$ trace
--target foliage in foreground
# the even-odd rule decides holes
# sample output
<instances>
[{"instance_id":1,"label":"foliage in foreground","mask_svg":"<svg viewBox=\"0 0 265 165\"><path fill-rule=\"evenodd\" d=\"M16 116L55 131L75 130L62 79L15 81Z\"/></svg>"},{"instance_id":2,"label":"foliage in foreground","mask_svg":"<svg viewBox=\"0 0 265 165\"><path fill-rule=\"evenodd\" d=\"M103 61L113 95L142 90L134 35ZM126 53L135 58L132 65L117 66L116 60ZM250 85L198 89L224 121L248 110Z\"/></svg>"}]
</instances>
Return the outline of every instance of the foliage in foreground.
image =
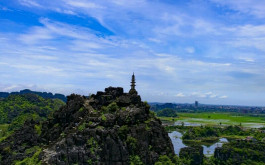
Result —
<instances>
[{"instance_id":1,"label":"foliage in foreground","mask_svg":"<svg viewBox=\"0 0 265 165\"><path fill-rule=\"evenodd\" d=\"M251 141L239 140L237 141L232 142L225 144L224 144L222 148L217 148L215 151L214 156L216 160L215 161L216 165L235 164L265 164L265 143L263 142L257 142Z\"/></svg>"}]
</instances>

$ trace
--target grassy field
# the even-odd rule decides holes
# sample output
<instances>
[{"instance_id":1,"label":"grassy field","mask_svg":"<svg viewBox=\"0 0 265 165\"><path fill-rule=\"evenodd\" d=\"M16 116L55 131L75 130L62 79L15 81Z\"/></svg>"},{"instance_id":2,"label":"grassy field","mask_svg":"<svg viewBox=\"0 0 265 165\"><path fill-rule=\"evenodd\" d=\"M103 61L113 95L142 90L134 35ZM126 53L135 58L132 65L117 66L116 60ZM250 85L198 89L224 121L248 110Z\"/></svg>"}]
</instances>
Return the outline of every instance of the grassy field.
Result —
<instances>
[{"instance_id":1,"label":"grassy field","mask_svg":"<svg viewBox=\"0 0 265 165\"><path fill-rule=\"evenodd\" d=\"M178 118L164 117L159 118L163 121L171 121L173 120L178 123L180 122L189 123L199 124L208 125L240 125L240 124L244 127L257 127L255 128L261 127L265 127L265 115L254 116L241 114L233 113L214 113L205 112L201 113L178 113L179 117Z\"/></svg>"}]
</instances>

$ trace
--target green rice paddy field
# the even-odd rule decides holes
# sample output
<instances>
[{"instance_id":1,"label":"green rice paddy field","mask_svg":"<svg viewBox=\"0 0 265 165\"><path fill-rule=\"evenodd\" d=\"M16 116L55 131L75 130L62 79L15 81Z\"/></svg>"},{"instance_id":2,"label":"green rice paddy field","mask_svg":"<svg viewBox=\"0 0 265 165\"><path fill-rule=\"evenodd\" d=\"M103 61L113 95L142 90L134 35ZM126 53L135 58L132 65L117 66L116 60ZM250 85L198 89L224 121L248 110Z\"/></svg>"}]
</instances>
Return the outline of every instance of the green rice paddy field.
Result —
<instances>
[{"instance_id":1,"label":"green rice paddy field","mask_svg":"<svg viewBox=\"0 0 265 165\"><path fill-rule=\"evenodd\" d=\"M256 128L265 127L265 115L252 115L233 113L222 113L216 112L211 113L207 112L203 112L201 113L178 113L179 117L175 118L169 117L161 117L159 118L163 121L170 121L179 122L190 123L208 125L240 125L244 127L251 127Z\"/></svg>"}]
</instances>

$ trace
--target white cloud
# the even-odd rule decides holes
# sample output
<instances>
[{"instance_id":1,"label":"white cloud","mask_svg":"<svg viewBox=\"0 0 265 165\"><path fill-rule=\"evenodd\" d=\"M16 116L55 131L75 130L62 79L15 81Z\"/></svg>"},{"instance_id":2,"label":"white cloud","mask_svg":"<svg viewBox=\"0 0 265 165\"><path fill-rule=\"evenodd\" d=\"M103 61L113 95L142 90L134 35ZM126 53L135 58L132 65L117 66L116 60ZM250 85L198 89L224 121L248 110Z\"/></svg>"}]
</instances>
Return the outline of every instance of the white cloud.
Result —
<instances>
[{"instance_id":1,"label":"white cloud","mask_svg":"<svg viewBox=\"0 0 265 165\"><path fill-rule=\"evenodd\" d=\"M213 99L218 97L218 94L216 94L212 92L194 92L190 95L192 96L200 98L208 98Z\"/></svg>"},{"instance_id":2,"label":"white cloud","mask_svg":"<svg viewBox=\"0 0 265 165\"><path fill-rule=\"evenodd\" d=\"M51 42L61 37L65 37L64 42L70 41L69 46L73 48L73 50L77 50L81 48L88 50L93 49L106 48L110 46L118 46L116 45L120 43L116 43L114 42L116 41L111 38L105 38L96 36L92 30L87 28L84 28L79 26L71 25L59 22L53 21L50 20L45 18L41 18L39 22L43 24L43 26L36 26L31 28L28 33L22 34L20 35L19 40L23 42L31 45L34 44L40 44L42 45L44 41ZM55 47L52 45L48 47Z\"/></svg>"},{"instance_id":3,"label":"white cloud","mask_svg":"<svg viewBox=\"0 0 265 165\"><path fill-rule=\"evenodd\" d=\"M47 29L39 27L33 27L29 33L20 35L19 39L23 42L29 44L31 44L42 41L42 40L46 40L53 39L54 37Z\"/></svg>"},{"instance_id":4,"label":"white cloud","mask_svg":"<svg viewBox=\"0 0 265 165\"><path fill-rule=\"evenodd\" d=\"M94 8L99 9L105 8L104 7L95 3L82 0L66 0L66 3L71 6L81 8L92 9L96 9Z\"/></svg>"},{"instance_id":5,"label":"white cloud","mask_svg":"<svg viewBox=\"0 0 265 165\"><path fill-rule=\"evenodd\" d=\"M30 7L41 7L41 5L35 1L33 0L19 0L19 3L25 6Z\"/></svg>"},{"instance_id":6,"label":"white cloud","mask_svg":"<svg viewBox=\"0 0 265 165\"><path fill-rule=\"evenodd\" d=\"M13 85L3 88L3 91L10 91L17 88L18 87L20 86L17 85Z\"/></svg>"},{"instance_id":7,"label":"white cloud","mask_svg":"<svg viewBox=\"0 0 265 165\"><path fill-rule=\"evenodd\" d=\"M218 97L221 99L225 99L229 97L225 95Z\"/></svg>"},{"instance_id":8,"label":"white cloud","mask_svg":"<svg viewBox=\"0 0 265 165\"><path fill-rule=\"evenodd\" d=\"M242 60L248 62L255 62L255 60L253 58L249 57L239 57L236 59Z\"/></svg>"},{"instance_id":9,"label":"white cloud","mask_svg":"<svg viewBox=\"0 0 265 165\"><path fill-rule=\"evenodd\" d=\"M23 56L30 59L45 60L55 60L59 58L55 56L43 55L33 55L35 54L29 55L28 54Z\"/></svg>"},{"instance_id":10,"label":"white cloud","mask_svg":"<svg viewBox=\"0 0 265 165\"><path fill-rule=\"evenodd\" d=\"M55 8L54 10L59 13L61 13L71 15L77 15L77 13L71 10L58 8Z\"/></svg>"},{"instance_id":11,"label":"white cloud","mask_svg":"<svg viewBox=\"0 0 265 165\"><path fill-rule=\"evenodd\" d=\"M257 25L251 25L247 24L249 25L244 25L236 26L229 28L224 28L224 32L228 33L227 34L227 35L232 34L233 38L232 39L230 35L230 40L226 41L225 42L229 45L236 47L243 48L253 48L253 47L260 50L265 51L265 47L263 43L265 42L265 24Z\"/></svg>"},{"instance_id":12,"label":"white cloud","mask_svg":"<svg viewBox=\"0 0 265 165\"><path fill-rule=\"evenodd\" d=\"M204 93L194 92L190 95L193 96L203 98L207 97L206 96L206 94Z\"/></svg>"},{"instance_id":13,"label":"white cloud","mask_svg":"<svg viewBox=\"0 0 265 165\"><path fill-rule=\"evenodd\" d=\"M265 1L261 0L242 0L238 1L224 0L212 0L212 1L222 5L230 7L230 8L241 12L244 13L250 14L256 16L260 18L264 18L265 16Z\"/></svg>"},{"instance_id":14,"label":"white cloud","mask_svg":"<svg viewBox=\"0 0 265 165\"><path fill-rule=\"evenodd\" d=\"M16 68L22 71L22 70L26 71L30 71L34 73L43 74L51 75L55 74L57 76L64 76L62 75L66 76L66 74L63 74L62 71L63 71L62 69L51 66L47 66L43 65L42 66L38 65L22 64L17 64L15 65L10 65L10 67ZM60 73L60 75L58 74Z\"/></svg>"},{"instance_id":15,"label":"white cloud","mask_svg":"<svg viewBox=\"0 0 265 165\"><path fill-rule=\"evenodd\" d=\"M182 93L179 93L174 96L178 97L184 97L186 96Z\"/></svg>"},{"instance_id":16,"label":"white cloud","mask_svg":"<svg viewBox=\"0 0 265 165\"><path fill-rule=\"evenodd\" d=\"M194 47L188 47L184 49L186 50L186 52L191 54L195 52L195 51Z\"/></svg>"},{"instance_id":17,"label":"white cloud","mask_svg":"<svg viewBox=\"0 0 265 165\"><path fill-rule=\"evenodd\" d=\"M184 95L180 100L187 100L197 98L214 101L227 95L232 99L236 100L236 95L242 97L240 92L259 91L265 90L261 82L265 81L263 61L265 48L264 44L265 40L264 22L245 18L236 19L241 14L221 13L212 10L212 6L202 6L203 10L198 11L196 15L189 8L195 1L186 6L182 6L175 2L171 4L160 1L151 1L141 0L133 1L113 0L109 1L61 0L48 1L26 0L21 0L24 6L40 9L46 18L40 18L40 25L29 26L18 32L0 34L0 67L2 80L13 82L34 82L51 89L55 89L61 85L62 91L65 83L70 90L85 90L91 86L92 90L101 89L108 85L117 85L129 88L128 82L125 80L131 72L135 71L139 77L139 88L144 92L149 91L156 91L169 99ZM95 24L105 30L96 29L96 31L81 25L71 25L68 21L60 22L48 18L51 11L68 14L77 19L86 19L92 29ZM243 82L239 77L245 74L251 76ZM183 92L177 94L171 91L179 91L180 88ZM106 31L111 31L109 36ZM231 93L236 90L236 94ZM194 93L191 91L200 91Z\"/></svg>"},{"instance_id":18,"label":"white cloud","mask_svg":"<svg viewBox=\"0 0 265 165\"><path fill-rule=\"evenodd\" d=\"M20 84L16 83L18 84L0 84L1 93L2 92L11 92L18 91L24 89L33 89L33 90L37 89L35 85L30 84L24 85Z\"/></svg>"},{"instance_id":19,"label":"white cloud","mask_svg":"<svg viewBox=\"0 0 265 165\"><path fill-rule=\"evenodd\" d=\"M158 39L154 38L150 38L147 40L157 43L161 43L162 41Z\"/></svg>"},{"instance_id":20,"label":"white cloud","mask_svg":"<svg viewBox=\"0 0 265 165\"><path fill-rule=\"evenodd\" d=\"M214 94L213 94L208 97L212 98L216 98L218 96Z\"/></svg>"}]
</instances>

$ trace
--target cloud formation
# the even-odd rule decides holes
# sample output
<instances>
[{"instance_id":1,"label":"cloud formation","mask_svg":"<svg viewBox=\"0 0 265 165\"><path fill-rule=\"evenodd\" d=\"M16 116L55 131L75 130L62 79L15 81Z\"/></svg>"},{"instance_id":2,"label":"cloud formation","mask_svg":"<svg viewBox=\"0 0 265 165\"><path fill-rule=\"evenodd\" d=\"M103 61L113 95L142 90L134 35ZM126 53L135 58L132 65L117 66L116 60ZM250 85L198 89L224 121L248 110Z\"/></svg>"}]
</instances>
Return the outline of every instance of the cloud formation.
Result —
<instances>
[{"instance_id":1,"label":"cloud formation","mask_svg":"<svg viewBox=\"0 0 265 165\"><path fill-rule=\"evenodd\" d=\"M73 92L84 94L92 93L103 89L107 86L122 86L129 90L130 74L135 71L137 80L137 88L144 100L166 102L193 102L198 99L201 103L221 104L265 105L263 101L265 88L264 84L265 80L264 70L265 52L265 27L264 14L265 8L261 1L257 2L246 0L239 2L213 0L209 1L160 1L138 0L133 1L113 0L92 1L80 0L56 0L52 1L24 0L13 0L0 4L0 12L6 12L1 17L0 27L10 27L0 29L0 75L4 91L10 91L29 86L36 89L69 94ZM11 15L23 15L20 20ZM18 4L13 7L12 3Z\"/></svg>"}]
</instances>

